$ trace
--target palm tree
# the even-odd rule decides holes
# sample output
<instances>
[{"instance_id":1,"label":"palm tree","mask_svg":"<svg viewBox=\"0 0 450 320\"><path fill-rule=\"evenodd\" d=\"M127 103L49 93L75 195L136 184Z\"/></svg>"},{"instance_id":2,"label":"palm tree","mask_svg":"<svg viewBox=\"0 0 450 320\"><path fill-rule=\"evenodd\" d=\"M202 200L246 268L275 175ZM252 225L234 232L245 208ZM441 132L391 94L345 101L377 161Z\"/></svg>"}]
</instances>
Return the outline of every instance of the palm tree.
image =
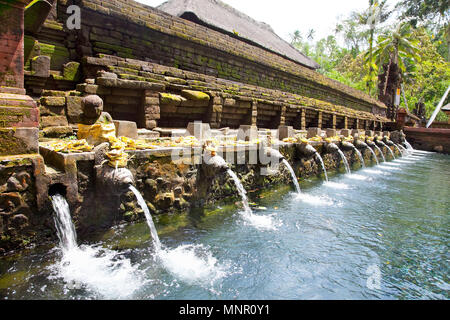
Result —
<instances>
[{"instance_id":1,"label":"palm tree","mask_svg":"<svg viewBox=\"0 0 450 320\"><path fill-rule=\"evenodd\" d=\"M420 61L420 56L419 41L413 37L411 24L404 22L397 25L393 31L384 34L378 37L377 45L373 53L373 59L378 67L383 66L384 73L379 75L379 99L385 103L389 107L393 107L396 90L399 88L402 81L402 77L405 78L407 69L407 61ZM369 53L366 53L366 62L369 62Z\"/></svg>"},{"instance_id":2,"label":"palm tree","mask_svg":"<svg viewBox=\"0 0 450 320\"><path fill-rule=\"evenodd\" d=\"M367 88L370 94L373 86L374 80L373 74L376 70L376 66L373 60L373 51L374 37L377 25L384 22L388 19L392 12L388 10L387 4L387 0L383 0L380 2L377 0L369 0L369 9L359 16L359 23L363 25L367 25L369 28L369 41L368 58L367 62L369 65L369 73L365 79Z\"/></svg>"}]
</instances>

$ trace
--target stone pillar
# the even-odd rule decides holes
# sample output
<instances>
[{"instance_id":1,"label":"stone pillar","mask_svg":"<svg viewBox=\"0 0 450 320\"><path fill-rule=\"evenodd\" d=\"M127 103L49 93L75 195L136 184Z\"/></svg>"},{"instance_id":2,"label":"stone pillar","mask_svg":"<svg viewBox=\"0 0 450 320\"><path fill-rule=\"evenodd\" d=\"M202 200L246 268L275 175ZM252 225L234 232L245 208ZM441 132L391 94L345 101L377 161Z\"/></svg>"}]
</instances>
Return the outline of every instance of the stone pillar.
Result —
<instances>
[{"instance_id":1,"label":"stone pillar","mask_svg":"<svg viewBox=\"0 0 450 320\"><path fill-rule=\"evenodd\" d=\"M256 126L257 124L258 106L258 102L255 100L253 100L252 103L252 112L251 110L252 114L251 123L252 126Z\"/></svg>"},{"instance_id":2,"label":"stone pillar","mask_svg":"<svg viewBox=\"0 0 450 320\"><path fill-rule=\"evenodd\" d=\"M210 108L209 121L211 128L216 129L220 128L221 121L223 109L223 100L219 95L215 94L211 96L209 108Z\"/></svg>"},{"instance_id":3,"label":"stone pillar","mask_svg":"<svg viewBox=\"0 0 450 320\"><path fill-rule=\"evenodd\" d=\"M252 141L258 138L258 129L256 126L250 125L241 125L238 130L237 140L248 141Z\"/></svg>"},{"instance_id":4,"label":"stone pillar","mask_svg":"<svg viewBox=\"0 0 450 320\"><path fill-rule=\"evenodd\" d=\"M140 123L138 123L138 127L144 127L147 129L151 130L157 127L157 122L160 118L160 105L159 92L151 90L144 90L143 113L142 119Z\"/></svg>"},{"instance_id":5,"label":"stone pillar","mask_svg":"<svg viewBox=\"0 0 450 320\"><path fill-rule=\"evenodd\" d=\"M313 138L317 136L321 136L322 132L323 131L319 128L308 128L307 133L307 139Z\"/></svg>"},{"instance_id":6,"label":"stone pillar","mask_svg":"<svg viewBox=\"0 0 450 320\"><path fill-rule=\"evenodd\" d=\"M338 134L337 133L336 129L327 129L326 132L327 137L334 137Z\"/></svg>"},{"instance_id":7,"label":"stone pillar","mask_svg":"<svg viewBox=\"0 0 450 320\"><path fill-rule=\"evenodd\" d=\"M0 36L0 87L7 87L24 88L24 54L23 50L24 44L24 8L31 0L28 1L24 0L0 0L0 19L1 23Z\"/></svg>"},{"instance_id":8,"label":"stone pillar","mask_svg":"<svg viewBox=\"0 0 450 320\"><path fill-rule=\"evenodd\" d=\"M355 126L356 128L355 129L359 130L360 128L360 122L359 118L356 118L355 122Z\"/></svg>"},{"instance_id":9,"label":"stone pillar","mask_svg":"<svg viewBox=\"0 0 450 320\"><path fill-rule=\"evenodd\" d=\"M333 114L332 117L332 129L336 129L337 123L337 118L336 114Z\"/></svg>"},{"instance_id":10,"label":"stone pillar","mask_svg":"<svg viewBox=\"0 0 450 320\"><path fill-rule=\"evenodd\" d=\"M282 140L286 138L292 138L296 135L295 134L294 130L292 126L283 126L285 125L278 127L279 135L279 140Z\"/></svg>"},{"instance_id":11,"label":"stone pillar","mask_svg":"<svg viewBox=\"0 0 450 320\"><path fill-rule=\"evenodd\" d=\"M318 113L318 118L317 127L321 129L322 129L322 114L323 114L320 110Z\"/></svg>"},{"instance_id":12,"label":"stone pillar","mask_svg":"<svg viewBox=\"0 0 450 320\"><path fill-rule=\"evenodd\" d=\"M346 115L344 118L344 129L349 129L348 126L348 118Z\"/></svg>"},{"instance_id":13,"label":"stone pillar","mask_svg":"<svg viewBox=\"0 0 450 320\"><path fill-rule=\"evenodd\" d=\"M301 110L301 130L306 130L306 110L307 109L303 108Z\"/></svg>"},{"instance_id":14,"label":"stone pillar","mask_svg":"<svg viewBox=\"0 0 450 320\"><path fill-rule=\"evenodd\" d=\"M25 6L32 0L0 0L0 155L11 155L33 153L38 153L38 141L39 111L34 100L27 96L24 87L24 12Z\"/></svg>"},{"instance_id":15,"label":"stone pillar","mask_svg":"<svg viewBox=\"0 0 450 320\"><path fill-rule=\"evenodd\" d=\"M286 114L287 106L286 105L282 105L281 108L280 115L279 126L284 126L285 124Z\"/></svg>"}]
</instances>

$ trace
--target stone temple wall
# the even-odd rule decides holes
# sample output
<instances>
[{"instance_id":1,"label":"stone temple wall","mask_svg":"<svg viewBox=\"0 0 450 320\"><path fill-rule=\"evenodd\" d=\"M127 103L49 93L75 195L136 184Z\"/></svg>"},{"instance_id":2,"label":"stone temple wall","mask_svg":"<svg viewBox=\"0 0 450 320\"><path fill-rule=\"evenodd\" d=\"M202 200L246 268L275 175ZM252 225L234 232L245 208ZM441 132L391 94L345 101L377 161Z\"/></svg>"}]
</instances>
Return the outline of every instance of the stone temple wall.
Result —
<instances>
[{"instance_id":1,"label":"stone temple wall","mask_svg":"<svg viewBox=\"0 0 450 320\"><path fill-rule=\"evenodd\" d=\"M144 221L145 217L135 198L131 192L125 192L120 195L109 193L97 186L94 164L94 152L75 154L60 154L41 147L41 155L35 155L0 158L0 255L29 247L33 245L57 241L51 203L48 197L53 188L64 195L69 203L72 217L80 240L109 229L110 227L126 222ZM201 147L179 155L179 160L173 160L171 150L147 150L130 152L133 157L127 166L135 178L135 186L141 192L153 216L157 219L198 210L210 205L216 205L225 199L239 201L235 185L227 173L204 163L198 164ZM256 164L234 164L230 167L238 176L244 187L251 194L256 190L264 191L277 186L292 184L292 178L285 166L281 165L267 175L262 172L269 172L268 167L258 160ZM306 179L320 177L323 173L321 165L313 155L307 156L302 153L298 144L287 144L280 147L280 151L291 164L297 176ZM321 154L328 173L345 172L338 153L329 153L320 142L314 146ZM252 146L230 152L234 161L227 156L228 161L238 163L237 159L243 157L249 159ZM354 151L344 150L345 155L353 170L360 168L359 158ZM361 150L367 165L374 162L369 149ZM387 148L383 147L382 151L387 160L392 158ZM398 150L391 146L391 150L399 156ZM380 154L375 151L379 159Z\"/></svg>"},{"instance_id":2,"label":"stone temple wall","mask_svg":"<svg viewBox=\"0 0 450 320\"><path fill-rule=\"evenodd\" d=\"M138 92L137 87L127 88L133 91L119 93L123 88L119 85L112 95L109 90L95 92L105 99L106 108L117 120L131 120L137 122L139 127L151 129L157 126L183 126L193 119L209 122L212 127L237 127L242 124L254 124L264 128L287 124L299 129L307 127L354 128L364 128L379 129L385 118L385 106L364 93L327 78L318 73L279 55L186 20L171 16L160 11L128 0L102 1L97 0L83 1L59 0L42 28L35 34L27 34L25 38L25 85L28 93L37 99L41 97L44 90L64 91L68 95L76 95L80 93L67 93L77 88L78 84L97 78L96 71L102 70L116 73L120 79L153 82L166 85L155 91L179 94L180 89L220 92L219 96L210 93L211 103L207 106L197 102L193 105L183 105L175 110L172 105L165 107L149 101L142 90ZM41 99L44 120L40 127L66 127L68 122L61 118L69 112L67 106L58 111ZM81 30L67 30L65 23L68 17L65 9L72 4L81 6ZM234 104L229 98L247 96L247 100ZM250 103L259 98L259 108ZM144 111L145 119L140 117ZM366 125L365 120L372 121Z\"/></svg>"}]
</instances>

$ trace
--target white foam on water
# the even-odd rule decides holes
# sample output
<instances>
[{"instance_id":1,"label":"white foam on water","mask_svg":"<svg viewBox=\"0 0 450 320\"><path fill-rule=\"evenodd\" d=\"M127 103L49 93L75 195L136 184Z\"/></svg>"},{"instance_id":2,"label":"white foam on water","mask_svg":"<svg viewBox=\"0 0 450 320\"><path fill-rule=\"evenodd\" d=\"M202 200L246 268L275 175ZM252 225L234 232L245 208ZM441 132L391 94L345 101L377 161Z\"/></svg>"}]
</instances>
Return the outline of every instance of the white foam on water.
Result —
<instances>
[{"instance_id":1,"label":"white foam on water","mask_svg":"<svg viewBox=\"0 0 450 320\"><path fill-rule=\"evenodd\" d=\"M346 190L350 189L350 186L344 183L340 183L329 181L323 184L324 186L336 189Z\"/></svg>"},{"instance_id":2,"label":"white foam on water","mask_svg":"<svg viewBox=\"0 0 450 320\"><path fill-rule=\"evenodd\" d=\"M146 282L137 267L132 265L129 260L119 256L116 252L99 247L89 246L82 246L73 248L64 252L61 261L49 267L53 274L49 277L55 279L62 278L66 283L66 289L86 289L100 294L103 298L110 299L124 299L129 297Z\"/></svg>"},{"instance_id":3,"label":"white foam on water","mask_svg":"<svg viewBox=\"0 0 450 320\"><path fill-rule=\"evenodd\" d=\"M401 166L401 163L387 162L382 165L393 166ZM396 161L395 159L394 161Z\"/></svg>"},{"instance_id":4,"label":"white foam on water","mask_svg":"<svg viewBox=\"0 0 450 320\"><path fill-rule=\"evenodd\" d=\"M259 215L254 214L250 215L247 215L243 216L245 223L254 227L257 229L262 230L277 230L280 225L281 227L282 223L282 222L278 220L274 219L273 215Z\"/></svg>"},{"instance_id":5,"label":"white foam on water","mask_svg":"<svg viewBox=\"0 0 450 320\"><path fill-rule=\"evenodd\" d=\"M384 164L380 165L379 167L384 169L387 170L399 171L402 169L400 168L395 167L391 166L388 166Z\"/></svg>"},{"instance_id":6,"label":"white foam on water","mask_svg":"<svg viewBox=\"0 0 450 320\"><path fill-rule=\"evenodd\" d=\"M369 169L365 169L364 172L372 174L384 174L384 172L380 170Z\"/></svg>"},{"instance_id":7,"label":"white foam on water","mask_svg":"<svg viewBox=\"0 0 450 320\"><path fill-rule=\"evenodd\" d=\"M404 160L402 159L396 159L398 160L394 160L399 163L410 164L415 163L415 161Z\"/></svg>"},{"instance_id":8,"label":"white foam on water","mask_svg":"<svg viewBox=\"0 0 450 320\"><path fill-rule=\"evenodd\" d=\"M357 174L350 174L352 175L348 175L348 178L355 180L366 181L364 180L368 180L371 178L369 177Z\"/></svg>"},{"instance_id":9,"label":"white foam on water","mask_svg":"<svg viewBox=\"0 0 450 320\"><path fill-rule=\"evenodd\" d=\"M411 152L414 154L433 154L434 152L419 150L415 150Z\"/></svg>"},{"instance_id":10,"label":"white foam on water","mask_svg":"<svg viewBox=\"0 0 450 320\"><path fill-rule=\"evenodd\" d=\"M333 200L325 196L316 196L304 193L297 195L295 199L315 206L330 206L334 204Z\"/></svg>"},{"instance_id":11,"label":"white foam on water","mask_svg":"<svg viewBox=\"0 0 450 320\"><path fill-rule=\"evenodd\" d=\"M202 245L191 245L182 245L174 249L163 249L158 253L158 257L165 268L168 271L174 276L189 284L206 285L212 285L219 280L225 277L229 274L229 265L224 264L219 264L217 259L212 254L209 250Z\"/></svg>"}]
</instances>

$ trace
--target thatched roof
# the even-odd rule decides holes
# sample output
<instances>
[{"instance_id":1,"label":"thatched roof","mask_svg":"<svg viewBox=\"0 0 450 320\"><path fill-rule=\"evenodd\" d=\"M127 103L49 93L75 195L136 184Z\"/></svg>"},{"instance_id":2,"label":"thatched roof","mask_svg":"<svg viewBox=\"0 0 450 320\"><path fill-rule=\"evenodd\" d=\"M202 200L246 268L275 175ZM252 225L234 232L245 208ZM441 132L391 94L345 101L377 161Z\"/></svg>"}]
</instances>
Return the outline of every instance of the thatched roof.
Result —
<instances>
[{"instance_id":1,"label":"thatched roof","mask_svg":"<svg viewBox=\"0 0 450 320\"><path fill-rule=\"evenodd\" d=\"M274 52L311 69L318 69L320 66L314 61L306 56L276 34L268 24L256 21L250 17L226 4L218 0L170 0L157 7L159 9L172 15L187 19L196 23L202 24L218 31L223 32Z\"/></svg>"}]
</instances>

